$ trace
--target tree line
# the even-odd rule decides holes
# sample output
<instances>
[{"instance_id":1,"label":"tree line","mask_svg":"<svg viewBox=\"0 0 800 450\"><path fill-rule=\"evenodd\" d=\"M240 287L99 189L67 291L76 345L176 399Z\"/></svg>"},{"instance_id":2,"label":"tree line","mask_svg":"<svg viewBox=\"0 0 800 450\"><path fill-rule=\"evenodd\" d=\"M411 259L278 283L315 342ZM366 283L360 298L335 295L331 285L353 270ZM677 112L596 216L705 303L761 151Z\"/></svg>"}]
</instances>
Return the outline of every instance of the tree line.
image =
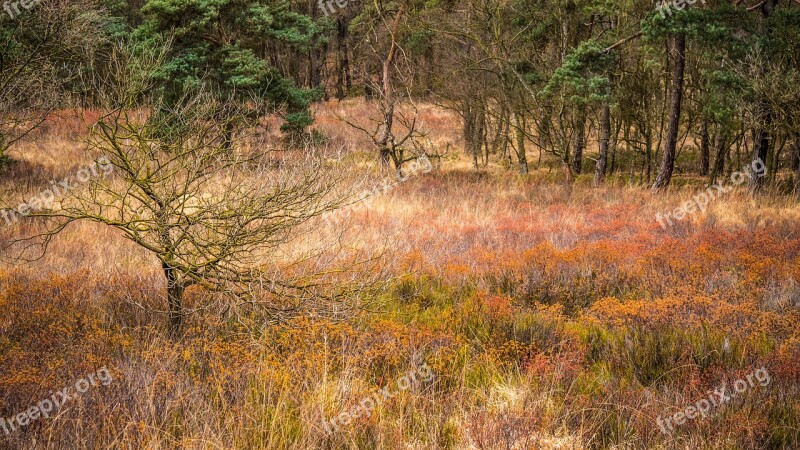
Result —
<instances>
[{"instance_id":1,"label":"tree line","mask_svg":"<svg viewBox=\"0 0 800 450\"><path fill-rule=\"evenodd\" d=\"M800 192L800 65L800 6L796 0L713 0L669 3L608 0L483 0L306 2L294 0L127 0L44 0L27 11L0 19L0 155L40 124L46 113L69 104L92 108L102 104L103 84L115 69L112 55L118 42L125 40L140 58L166 48L163 65L152 75L153 88L145 95L157 97L165 115L188 91L202 87L222 104L215 117L233 128L237 125L226 111L248 112L251 117L279 113L286 133L304 134L313 121L309 105L322 99L364 97L375 110L374 129L352 123L370 136L380 163L396 170L422 154L436 156L412 114L400 114L397 106L416 100L438 103L461 117L464 149L477 170L493 161L523 174L557 160L567 180L592 171L595 186L613 174L661 192L668 187L676 171L713 182L758 160L768 167L764 177L754 177L749 187L754 193L769 185L777 192Z\"/></svg>"}]
</instances>

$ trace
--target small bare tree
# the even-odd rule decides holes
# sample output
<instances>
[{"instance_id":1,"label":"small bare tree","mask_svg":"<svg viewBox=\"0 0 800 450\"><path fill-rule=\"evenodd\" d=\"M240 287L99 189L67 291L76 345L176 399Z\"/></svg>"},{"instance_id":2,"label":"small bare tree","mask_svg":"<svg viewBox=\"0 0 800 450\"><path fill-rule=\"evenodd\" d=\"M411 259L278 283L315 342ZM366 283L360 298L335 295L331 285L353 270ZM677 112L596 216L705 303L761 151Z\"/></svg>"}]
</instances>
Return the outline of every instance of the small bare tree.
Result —
<instances>
[{"instance_id":1,"label":"small bare tree","mask_svg":"<svg viewBox=\"0 0 800 450\"><path fill-rule=\"evenodd\" d=\"M404 179L403 170L406 163L421 159L440 159L448 154L449 147L442 153L438 153L426 134L417 129L416 118L408 118L392 106L391 110L392 124L396 119L407 129L402 137L396 136L390 127L387 135L386 120L374 120L375 129L371 130L341 116L338 118L348 125L364 133L380 151L382 168L388 169L390 161L397 179ZM387 117L384 109L381 118ZM381 103L382 108L385 103Z\"/></svg>"},{"instance_id":2,"label":"small bare tree","mask_svg":"<svg viewBox=\"0 0 800 450\"><path fill-rule=\"evenodd\" d=\"M90 147L104 157L104 163L113 169L113 176L92 179L85 190L72 192L55 208L35 212L31 215L55 219L45 232L36 236L46 243L73 221L86 220L114 227L128 239L155 255L161 264L165 280L171 329L179 332L184 314L182 298L187 287L198 285L210 291L253 301L254 287L282 298L325 297L332 294L321 291L320 272L313 274L291 270L282 277L270 270L276 262L272 257L300 226L314 218L341 205L341 201L331 195L334 181L313 159L294 162L283 159L276 164L264 151L242 147L229 149L230 125L211 119L219 116L211 96L199 95L182 105L168 122L171 128L179 118L180 132L164 132L161 121L140 110L118 110L106 116L93 127L90 139ZM225 115L240 124L235 115Z\"/></svg>"},{"instance_id":3,"label":"small bare tree","mask_svg":"<svg viewBox=\"0 0 800 450\"><path fill-rule=\"evenodd\" d=\"M407 1L399 4L376 5L376 9L368 14L369 18L360 23L359 28L365 37L364 43L371 58L381 61L380 81L374 81L368 72L364 74L367 91L378 100L374 103L368 103L373 107L376 116L371 119L375 127L363 126L340 116L339 119L365 134L377 151L381 167L386 170L393 169L397 178L402 179L403 164L420 158L439 159L447 154L437 154L432 144L424 132L418 129L415 107L410 93L413 80L413 69L402 70L400 66L409 63L402 58L405 53L400 46L402 27L408 7ZM409 103L414 109L412 116L405 116L400 107ZM383 37L387 37L389 42L382 42ZM382 48L384 43L389 48Z\"/></svg>"}]
</instances>

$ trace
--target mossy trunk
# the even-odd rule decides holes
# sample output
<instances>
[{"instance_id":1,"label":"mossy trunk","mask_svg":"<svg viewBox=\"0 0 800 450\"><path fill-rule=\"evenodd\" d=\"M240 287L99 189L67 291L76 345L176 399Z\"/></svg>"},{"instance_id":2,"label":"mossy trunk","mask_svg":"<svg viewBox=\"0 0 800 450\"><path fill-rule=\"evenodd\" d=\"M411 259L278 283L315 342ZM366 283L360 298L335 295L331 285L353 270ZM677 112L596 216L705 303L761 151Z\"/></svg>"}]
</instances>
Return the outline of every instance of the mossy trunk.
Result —
<instances>
[{"instance_id":1,"label":"mossy trunk","mask_svg":"<svg viewBox=\"0 0 800 450\"><path fill-rule=\"evenodd\" d=\"M185 288L185 284L179 281L175 269L165 262L162 265L167 282L169 330L174 335L178 335L182 332L184 312L182 305L182 299Z\"/></svg>"}]
</instances>

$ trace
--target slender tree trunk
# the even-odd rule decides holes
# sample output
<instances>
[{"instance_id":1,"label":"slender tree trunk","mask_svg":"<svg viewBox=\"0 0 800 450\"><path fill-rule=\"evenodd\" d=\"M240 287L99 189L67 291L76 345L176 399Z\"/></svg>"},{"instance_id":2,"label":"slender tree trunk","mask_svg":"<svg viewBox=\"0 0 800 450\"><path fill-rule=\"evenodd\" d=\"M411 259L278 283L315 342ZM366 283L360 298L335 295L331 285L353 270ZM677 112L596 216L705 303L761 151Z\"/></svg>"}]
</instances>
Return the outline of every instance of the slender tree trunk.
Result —
<instances>
[{"instance_id":1,"label":"slender tree trunk","mask_svg":"<svg viewBox=\"0 0 800 450\"><path fill-rule=\"evenodd\" d=\"M529 171L526 155L525 142L524 121L518 113L513 113L513 117L517 144L517 151L519 170L521 175L527 175Z\"/></svg>"},{"instance_id":2,"label":"slender tree trunk","mask_svg":"<svg viewBox=\"0 0 800 450\"><path fill-rule=\"evenodd\" d=\"M758 101L760 114L764 121L759 124L754 132L754 146L752 160L752 166L756 167L760 159L760 165L766 166L772 137L770 134L770 128L772 124L773 115L770 107L765 100ZM771 16L778 4L780 0L766 0L761 3L760 10L762 17L765 21ZM750 179L749 188L751 193L756 193L762 190L767 180L765 172L762 176L755 175ZM773 30L767 21L765 36L771 34ZM759 68L763 73L767 70L764 66Z\"/></svg>"},{"instance_id":3,"label":"slender tree trunk","mask_svg":"<svg viewBox=\"0 0 800 450\"><path fill-rule=\"evenodd\" d=\"M511 124L513 114L509 113L507 117L507 123L504 129L504 133L503 138L501 145L501 151L503 158L507 160L509 168L513 166L513 160L509 148L512 137L510 136Z\"/></svg>"},{"instance_id":4,"label":"slender tree trunk","mask_svg":"<svg viewBox=\"0 0 800 450\"><path fill-rule=\"evenodd\" d=\"M488 167L490 151L490 147L487 139L485 134L484 145L483 160L482 164L484 168Z\"/></svg>"},{"instance_id":5,"label":"slender tree trunk","mask_svg":"<svg viewBox=\"0 0 800 450\"><path fill-rule=\"evenodd\" d=\"M395 60L398 48L397 39L397 35L401 21L405 11L405 5L402 5L396 14L393 23L391 31L391 42L390 49L385 60L383 61L382 78L382 95L385 106L384 111L384 118L382 126L382 134L378 141L380 157L380 161L385 168L389 167L390 152L394 149L390 149L390 141L394 140L392 132L395 102L391 74L391 69Z\"/></svg>"},{"instance_id":6,"label":"slender tree trunk","mask_svg":"<svg viewBox=\"0 0 800 450\"><path fill-rule=\"evenodd\" d=\"M580 108L576 122L576 134L573 149L573 169L576 174L580 174L582 171L582 159L585 146L585 108Z\"/></svg>"},{"instance_id":7,"label":"slender tree trunk","mask_svg":"<svg viewBox=\"0 0 800 450\"><path fill-rule=\"evenodd\" d=\"M343 18L337 18L337 59L337 74L336 95L339 100L345 99L347 89L348 93L350 88L348 51L346 42L347 34L347 26Z\"/></svg>"},{"instance_id":8,"label":"slender tree trunk","mask_svg":"<svg viewBox=\"0 0 800 450\"><path fill-rule=\"evenodd\" d=\"M507 140L508 131L509 125L509 116L507 111L504 107L500 113L499 118L498 116L497 131L494 136L491 147L491 154L497 154L500 150L502 143Z\"/></svg>"},{"instance_id":9,"label":"slender tree trunk","mask_svg":"<svg viewBox=\"0 0 800 450\"><path fill-rule=\"evenodd\" d=\"M434 48L431 46L425 51L424 58L428 66L429 70L424 71L426 92L426 96L430 95L435 91L434 84L434 77L436 61Z\"/></svg>"},{"instance_id":10,"label":"slender tree trunk","mask_svg":"<svg viewBox=\"0 0 800 450\"><path fill-rule=\"evenodd\" d=\"M321 84L322 55L327 52L320 48L318 44L312 45L307 54L307 65L306 84L308 88L314 88ZM308 7L309 15L316 20L319 11L316 4L313 0L308 0Z\"/></svg>"},{"instance_id":11,"label":"slender tree trunk","mask_svg":"<svg viewBox=\"0 0 800 450\"><path fill-rule=\"evenodd\" d=\"M795 139L792 155L792 160L791 164L792 170L796 172L800 170L800 134Z\"/></svg>"},{"instance_id":12,"label":"slender tree trunk","mask_svg":"<svg viewBox=\"0 0 800 450\"><path fill-rule=\"evenodd\" d=\"M716 179L720 174L724 173L725 160L727 151L727 138L724 130L721 125L715 137L715 161L710 176L710 184L716 184Z\"/></svg>"},{"instance_id":13,"label":"slender tree trunk","mask_svg":"<svg viewBox=\"0 0 800 450\"><path fill-rule=\"evenodd\" d=\"M673 70L671 100L668 129L661 166L655 182L652 188L654 192L660 192L665 190L670 183L674 168L676 152L682 107L683 88L684 80L686 56L686 35L682 33L675 36L674 41L675 63Z\"/></svg>"},{"instance_id":14,"label":"slender tree trunk","mask_svg":"<svg viewBox=\"0 0 800 450\"><path fill-rule=\"evenodd\" d=\"M481 149L484 144L486 132L485 130L486 124L486 116L485 111L483 105L480 106L477 112L477 122L475 132L475 139L476 141L475 146L476 162L481 152ZM486 146L486 147L488 151L488 146Z\"/></svg>"},{"instance_id":15,"label":"slender tree trunk","mask_svg":"<svg viewBox=\"0 0 800 450\"><path fill-rule=\"evenodd\" d=\"M463 124L462 135L464 142L464 149L466 153L472 156L474 169L478 170L478 165L477 156L474 150L474 144L472 141L474 134L474 112L469 100L464 100L462 106L462 110Z\"/></svg>"},{"instance_id":16,"label":"slender tree trunk","mask_svg":"<svg viewBox=\"0 0 800 450\"><path fill-rule=\"evenodd\" d=\"M650 185L652 173L652 162L653 144L652 131L649 127L645 135L646 143L645 153L646 171L646 185Z\"/></svg>"},{"instance_id":17,"label":"slender tree trunk","mask_svg":"<svg viewBox=\"0 0 800 450\"><path fill-rule=\"evenodd\" d=\"M321 85L321 73L322 65L316 62L319 61L324 53L322 49L315 47L308 52L306 86L311 89Z\"/></svg>"},{"instance_id":18,"label":"slender tree trunk","mask_svg":"<svg viewBox=\"0 0 800 450\"><path fill-rule=\"evenodd\" d=\"M463 133L463 137L465 144L465 150L473 159L473 165L475 170L479 170L479 159L484 138L485 118L485 113L482 105L475 103L471 100L467 100L463 102L462 113L464 122Z\"/></svg>"},{"instance_id":19,"label":"slender tree trunk","mask_svg":"<svg viewBox=\"0 0 800 450\"><path fill-rule=\"evenodd\" d=\"M795 137L794 145L792 150L793 164L793 168L795 177L795 181L794 192L795 198L800 198L800 132Z\"/></svg>"},{"instance_id":20,"label":"slender tree trunk","mask_svg":"<svg viewBox=\"0 0 800 450\"><path fill-rule=\"evenodd\" d=\"M772 121L772 115L767 105L762 105L766 111L764 115L764 124L757 129L754 134L754 144L752 162L755 168L757 164L762 167L766 167L768 154L769 153L771 137L769 129ZM766 174L755 174L750 178L749 187L751 193L756 193L762 190L767 180Z\"/></svg>"},{"instance_id":21,"label":"slender tree trunk","mask_svg":"<svg viewBox=\"0 0 800 450\"><path fill-rule=\"evenodd\" d=\"M708 125L708 121L704 119L702 122L701 131L701 159L700 176L707 176L709 172L710 158L710 147Z\"/></svg>"},{"instance_id":22,"label":"slender tree trunk","mask_svg":"<svg viewBox=\"0 0 800 450\"><path fill-rule=\"evenodd\" d=\"M599 128L599 155L595 166L594 181L594 186L597 187L604 183L611 132L610 107L608 103L604 103L602 107Z\"/></svg>"},{"instance_id":23,"label":"slender tree trunk","mask_svg":"<svg viewBox=\"0 0 800 450\"><path fill-rule=\"evenodd\" d=\"M388 169L390 165L391 150L390 149L390 143L393 139L392 133L394 113L394 103L388 100L384 112L384 116L382 124L382 133L378 142L380 162L384 168Z\"/></svg>"},{"instance_id":24,"label":"slender tree trunk","mask_svg":"<svg viewBox=\"0 0 800 450\"><path fill-rule=\"evenodd\" d=\"M6 157L5 153L7 149L6 140L4 135L0 129L0 167L2 167L6 161Z\"/></svg>"},{"instance_id":25,"label":"slender tree trunk","mask_svg":"<svg viewBox=\"0 0 800 450\"><path fill-rule=\"evenodd\" d=\"M615 174L616 166L616 158L621 128L623 126L623 122L621 120L616 123L616 127L613 131L610 137L609 146L609 150L611 153L611 165L609 173L611 175Z\"/></svg>"},{"instance_id":26,"label":"slender tree trunk","mask_svg":"<svg viewBox=\"0 0 800 450\"><path fill-rule=\"evenodd\" d=\"M726 170L727 176L731 176L735 167L742 167L741 156L741 147L745 146L745 152L748 152L746 139L740 139L736 143L735 152L735 156L732 152L728 151L727 158L727 166ZM743 130L741 137L744 137L744 132ZM734 158L735 157L736 162L734 165Z\"/></svg>"},{"instance_id":27,"label":"slender tree trunk","mask_svg":"<svg viewBox=\"0 0 800 450\"><path fill-rule=\"evenodd\" d=\"M777 174L780 168L781 155L789 139L785 139L781 141L780 145L773 145L773 150L771 156L771 160L768 168L767 169L767 173L769 173L769 182L774 184L777 179Z\"/></svg>"}]
</instances>

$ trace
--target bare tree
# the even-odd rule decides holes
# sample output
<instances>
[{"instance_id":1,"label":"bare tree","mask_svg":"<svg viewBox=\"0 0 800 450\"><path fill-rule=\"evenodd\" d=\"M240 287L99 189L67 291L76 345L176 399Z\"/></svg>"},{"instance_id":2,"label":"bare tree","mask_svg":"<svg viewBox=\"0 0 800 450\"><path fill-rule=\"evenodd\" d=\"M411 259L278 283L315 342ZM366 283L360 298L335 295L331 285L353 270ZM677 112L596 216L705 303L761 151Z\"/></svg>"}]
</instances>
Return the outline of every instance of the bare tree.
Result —
<instances>
[{"instance_id":1,"label":"bare tree","mask_svg":"<svg viewBox=\"0 0 800 450\"><path fill-rule=\"evenodd\" d=\"M368 48L369 59L365 64L364 78L367 98L378 100L367 104L374 106L377 118L372 117L373 126L360 124L340 116L339 119L366 134L376 148L381 167L386 170L393 170L397 178L402 179L403 164L421 157L430 158L440 158L445 155L436 153L425 132L418 128L415 108L411 94L414 77L406 53L400 46L408 6L405 2L398 5L381 5L375 11L371 11L370 19L362 21L358 28L363 38L362 45ZM370 61L380 61L381 71L379 80L375 82L367 69L373 66ZM412 108L411 114L405 115L401 109L402 104L410 104ZM380 37L387 36L386 42Z\"/></svg>"},{"instance_id":2,"label":"bare tree","mask_svg":"<svg viewBox=\"0 0 800 450\"><path fill-rule=\"evenodd\" d=\"M57 208L36 212L31 215L55 219L43 234L35 235L46 243L73 221L86 220L117 228L128 239L152 253L160 262L165 277L171 330L179 331L185 314L182 303L183 292L190 286L197 285L211 292L227 294L240 299L253 300L254 287L279 298L327 297L321 289L320 273L299 272L284 265L287 273L279 274L269 270L277 263L273 257L303 224L341 205L341 199L331 197L333 178L312 161L280 161L276 169L268 154L258 150L230 151L227 147L227 125L211 119L217 116L211 96L198 96L175 112L170 124L178 117L183 127L180 133L166 135L155 131L160 125L141 110L118 110L104 117L93 129L90 140L91 147L106 158L114 173L113 177L92 180L85 190L72 193ZM307 261L306 257L289 264L295 268Z\"/></svg>"},{"instance_id":3,"label":"bare tree","mask_svg":"<svg viewBox=\"0 0 800 450\"><path fill-rule=\"evenodd\" d=\"M186 96L168 115L149 113L164 110L164 104L139 105L136 101L147 90L150 77L123 73L136 65L123 62L113 66L131 82L118 84L119 76L102 82L118 106L93 125L88 141L90 151L102 158L105 166L113 170L113 176L92 178L83 189L72 191L55 206L30 213L29 218L46 218L44 230L18 240L20 258L29 260L40 256L54 236L74 221L89 221L116 228L128 239L153 254L160 263L165 280L170 329L179 333L186 311L183 305L183 293L193 285L213 293L266 307L277 314L302 308L313 308L312 299L320 309L336 304L349 292L320 262L321 256L332 257L324 248L288 253L284 247L318 216L342 206L347 198L335 193L336 180L310 151L271 154L242 124L248 123L246 110L237 115L234 107L219 103L214 95L201 92ZM157 66L158 57L148 61Z\"/></svg>"}]
</instances>

